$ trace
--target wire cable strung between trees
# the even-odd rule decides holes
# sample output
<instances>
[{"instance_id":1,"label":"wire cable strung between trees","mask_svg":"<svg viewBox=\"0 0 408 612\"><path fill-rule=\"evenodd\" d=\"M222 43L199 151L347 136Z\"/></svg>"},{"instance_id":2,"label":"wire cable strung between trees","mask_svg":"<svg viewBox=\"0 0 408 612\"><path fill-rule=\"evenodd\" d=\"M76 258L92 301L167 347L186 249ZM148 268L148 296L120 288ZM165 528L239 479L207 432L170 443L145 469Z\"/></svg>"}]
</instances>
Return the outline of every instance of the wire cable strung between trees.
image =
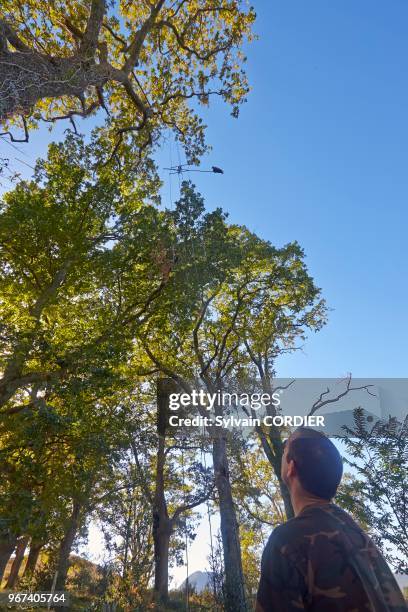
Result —
<instances>
[{"instance_id":1,"label":"wire cable strung between trees","mask_svg":"<svg viewBox=\"0 0 408 612\"><path fill-rule=\"evenodd\" d=\"M192 167L187 163L182 164L179 140L175 140L178 162L179 163L173 166L173 161L171 141L170 136L169 144L170 166L162 169L169 171L169 176L174 175L178 176L179 195L181 198L182 190L182 175L187 172L192 172L224 174L224 170L217 166L211 166L211 170L203 170ZM186 567L185 590L185 596L186 610L190 611L190 598L191 594L189 570L189 538L186 518L184 530L185 563ZM216 597L216 591L214 562L215 556L214 552L213 533L211 518L211 511L209 499L205 500L207 519L209 527L211 570L211 580L214 597ZM185 504L185 490L186 480L184 451L182 446L181 453L182 481L184 502ZM201 446L201 458L205 470L207 470L205 439L206 436L204 428ZM194 238L191 234L191 242L193 266L193 273L197 280L199 273L196 266L196 255L194 251ZM170 178L169 182L170 190L170 207L173 212L175 209L175 204L173 201L171 184L173 183ZM173 260L176 256L173 243ZM205 244L201 245L205 250Z\"/></svg>"},{"instance_id":2,"label":"wire cable strung between trees","mask_svg":"<svg viewBox=\"0 0 408 612\"><path fill-rule=\"evenodd\" d=\"M210 170L203 170L189 167L189 164L178 164L180 165L163 168L168 171L169 171L170 175L181 175L186 172L212 173L219 174L224 174L224 172L221 168L216 166L212 166Z\"/></svg>"}]
</instances>

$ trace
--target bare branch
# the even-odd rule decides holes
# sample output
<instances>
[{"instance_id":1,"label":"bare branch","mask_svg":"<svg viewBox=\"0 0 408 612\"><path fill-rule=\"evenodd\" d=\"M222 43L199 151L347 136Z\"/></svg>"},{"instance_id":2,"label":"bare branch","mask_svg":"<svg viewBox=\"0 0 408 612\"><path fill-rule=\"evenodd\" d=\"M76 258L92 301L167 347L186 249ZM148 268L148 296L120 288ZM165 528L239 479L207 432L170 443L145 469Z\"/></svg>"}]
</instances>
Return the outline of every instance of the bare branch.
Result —
<instances>
[{"instance_id":1,"label":"bare branch","mask_svg":"<svg viewBox=\"0 0 408 612\"><path fill-rule=\"evenodd\" d=\"M204 301L199 317L193 331L193 341L195 353L199 362L201 370L201 374L203 377L211 362L211 359L206 365L205 363L202 354L200 350L199 343L198 333L208 308L213 299L216 297L216 293L211 295L208 299Z\"/></svg>"},{"instance_id":2,"label":"bare branch","mask_svg":"<svg viewBox=\"0 0 408 612\"><path fill-rule=\"evenodd\" d=\"M124 39L115 32L108 23L104 22L103 25L104 28L109 31L109 32L116 41L121 43L123 46L122 51L124 52L128 49L128 45L125 39Z\"/></svg>"},{"instance_id":3,"label":"bare branch","mask_svg":"<svg viewBox=\"0 0 408 612\"><path fill-rule=\"evenodd\" d=\"M83 32L78 28L70 21L68 17L65 17L64 21L60 23L62 27L63 27L71 33L76 40L81 41L83 40Z\"/></svg>"},{"instance_id":4,"label":"bare branch","mask_svg":"<svg viewBox=\"0 0 408 612\"><path fill-rule=\"evenodd\" d=\"M146 122L147 117L149 114L149 109L147 109L139 96L135 91L132 86L132 85L128 78L123 84L127 94L137 108L141 111L143 116L142 121L136 129L141 130L144 126Z\"/></svg>"},{"instance_id":5,"label":"bare branch","mask_svg":"<svg viewBox=\"0 0 408 612\"><path fill-rule=\"evenodd\" d=\"M7 131L0 133L0 137L3 136L9 136L12 143L13 142L28 142L29 136L26 120L24 116L21 116L23 124L24 130L24 138L15 138L11 132Z\"/></svg>"},{"instance_id":6,"label":"bare branch","mask_svg":"<svg viewBox=\"0 0 408 612\"><path fill-rule=\"evenodd\" d=\"M247 339L244 339L244 344L252 361L257 368L259 372L261 379L264 377L264 370L262 364L262 360L260 356L258 357L257 358L251 347Z\"/></svg>"},{"instance_id":7,"label":"bare branch","mask_svg":"<svg viewBox=\"0 0 408 612\"><path fill-rule=\"evenodd\" d=\"M192 390L190 386L185 379L177 374L170 368L165 365L150 349L146 341L145 340L141 342L146 353L150 359L157 367L162 373L166 375L173 380L186 392L190 394Z\"/></svg>"},{"instance_id":8,"label":"bare branch","mask_svg":"<svg viewBox=\"0 0 408 612\"><path fill-rule=\"evenodd\" d=\"M190 503L186 503L178 507L174 512L170 520L174 523L177 521L180 515L191 510L205 502L210 498L213 492L214 488L214 483L210 489L198 497L193 500Z\"/></svg>"},{"instance_id":9,"label":"bare branch","mask_svg":"<svg viewBox=\"0 0 408 612\"><path fill-rule=\"evenodd\" d=\"M173 33L175 37L180 48L181 48L201 61L207 61L219 53L227 50L232 45L229 41L223 45L218 46L204 54L200 54L194 49L190 47L186 44L182 35L178 31L175 25L171 21L167 20L163 20L156 24L160 27L166 27L170 29Z\"/></svg>"},{"instance_id":10,"label":"bare branch","mask_svg":"<svg viewBox=\"0 0 408 612\"><path fill-rule=\"evenodd\" d=\"M236 321L242 305L243 299L241 295L241 291L245 285L238 287L237 294L237 298L236 307L230 323L222 339L220 347L218 360L217 367L217 373L220 374L224 366L225 368L225 362L222 366L222 361L228 338L234 329Z\"/></svg>"},{"instance_id":11,"label":"bare branch","mask_svg":"<svg viewBox=\"0 0 408 612\"><path fill-rule=\"evenodd\" d=\"M351 373L347 379L346 389L333 398L322 399L330 393L330 389L328 388L323 392L320 395L318 399L313 405L310 411L308 416L312 416L316 411L320 409L324 406L338 401L344 397L350 392L360 390L364 390L370 395L376 398L375 394L370 392L369 388L375 386L371 384L357 387L351 387L351 378L352 380Z\"/></svg>"},{"instance_id":12,"label":"bare branch","mask_svg":"<svg viewBox=\"0 0 408 612\"><path fill-rule=\"evenodd\" d=\"M223 372L227 365L232 354L238 349L240 345L239 342L233 345L227 352L224 360L219 362L219 367L218 376L221 376L222 371ZM234 364L234 361L224 374L225 375L231 370Z\"/></svg>"},{"instance_id":13,"label":"bare branch","mask_svg":"<svg viewBox=\"0 0 408 612\"><path fill-rule=\"evenodd\" d=\"M141 465L139 460L137 448L135 443L133 439L130 439L130 443L133 455L135 462L140 478L140 483L143 491L148 501L153 505L153 497L150 488L146 479L144 471Z\"/></svg>"},{"instance_id":14,"label":"bare branch","mask_svg":"<svg viewBox=\"0 0 408 612\"><path fill-rule=\"evenodd\" d=\"M41 118L44 122L53 123L60 120L64 120L68 119L72 122L73 116L78 116L84 118L88 116L99 107L99 99L98 102L95 101L82 111L74 110L70 111L64 115L55 116L49 119L42 117Z\"/></svg>"},{"instance_id":15,"label":"bare branch","mask_svg":"<svg viewBox=\"0 0 408 612\"><path fill-rule=\"evenodd\" d=\"M189 451L195 450L197 451L202 450L202 446L188 446L176 444L168 446L163 453L167 456L170 452L174 450Z\"/></svg>"},{"instance_id":16,"label":"bare branch","mask_svg":"<svg viewBox=\"0 0 408 612\"><path fill-rule=\"evenodd\" d=\"M152 291L144 303L142 308L135 313L129 316L122 319L121 321L122 325L127 325L135 320L139 319L148 312L149 307L153 302L161 293L166 283L163 279L156 289ZM141 321L143 322L147 319L145 318Z\"/></svg>"},{"instance_id":17,"label":"bare branch","mask_svg":"<svg viewBox=\"0 0 408 612\"><path fill-rule=\"evenodd\" d=\"M277 526L276 525L276 522L268 521L267 519L263 518L262 518L251 510L248 504L243 500L242 499L239 503L250 516L254 519L260 523L269 525L273 527Z\"/></svg>"},{"instance_id":18,"label":"bare branch","mask_svg":"<svg viewBox=\"0 0 408 612\"><path fill-rule=\"evenodd\" d=\"M4 410L0 411L0 419L4 416L10 416L21 412L31 410L34 406L34 402L30 402L26 404L20 404L16 405Z\"/></svg>"}]
</instances>

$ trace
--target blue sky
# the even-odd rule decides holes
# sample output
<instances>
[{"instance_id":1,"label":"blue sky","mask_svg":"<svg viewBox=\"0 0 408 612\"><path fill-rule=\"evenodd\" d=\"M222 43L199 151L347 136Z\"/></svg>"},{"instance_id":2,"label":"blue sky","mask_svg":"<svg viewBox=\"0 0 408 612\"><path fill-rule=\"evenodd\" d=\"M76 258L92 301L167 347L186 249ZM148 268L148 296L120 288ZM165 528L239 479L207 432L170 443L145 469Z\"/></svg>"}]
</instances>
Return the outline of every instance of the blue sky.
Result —
<instances>
[{"instance_id":1,"label":"blue sky","mask_svg":"<svg viewBox=\"0 0 408 612\"><path fill-rule=\"evenodd\" d=\"M257 1L259 41L250 47L248 70L253 89L238 121L230 120L221 104L208 112L208 140L213 146L211 161L225 168L225 176L193 175L209 205L219 204L228 210L232 221L242 223L277 245L296 239L305 249L308 266L332 309L327 327L309 339L304 353L286 358L279 369L281 375L338 376L350 371L356 376L406 376L406 307L407 297L405 241L408 217L407 206L408 79L406 75L408 3L396 0L391 3L347 0L338 2L288 0L284 2Z\"/></svg>"}]
</instances>

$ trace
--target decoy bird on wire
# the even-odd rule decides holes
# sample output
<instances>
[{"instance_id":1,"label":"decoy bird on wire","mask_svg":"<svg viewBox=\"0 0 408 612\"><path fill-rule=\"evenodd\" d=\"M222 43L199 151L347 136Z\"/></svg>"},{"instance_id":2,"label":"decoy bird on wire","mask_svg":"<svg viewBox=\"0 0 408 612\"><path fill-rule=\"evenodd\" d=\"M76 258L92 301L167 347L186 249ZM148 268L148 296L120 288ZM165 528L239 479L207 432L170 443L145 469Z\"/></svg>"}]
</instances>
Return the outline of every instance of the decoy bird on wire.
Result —
<instances>
[{"instance_id":1,"label":"decoy bird on wire","mask_svg":"<svg viewBox=\"0 0 408 612\"><path fill-rule=\"evenodd\" d=\"M169 171L170 175L176 174L180 175L186 172L214 173L219 174L224 174L224 171L220 168L216 166L212 166L210 170L203 170L189 167L189 164L178 164L180 165L164 168L164 169Z\"/></svg>"}]
</instances>

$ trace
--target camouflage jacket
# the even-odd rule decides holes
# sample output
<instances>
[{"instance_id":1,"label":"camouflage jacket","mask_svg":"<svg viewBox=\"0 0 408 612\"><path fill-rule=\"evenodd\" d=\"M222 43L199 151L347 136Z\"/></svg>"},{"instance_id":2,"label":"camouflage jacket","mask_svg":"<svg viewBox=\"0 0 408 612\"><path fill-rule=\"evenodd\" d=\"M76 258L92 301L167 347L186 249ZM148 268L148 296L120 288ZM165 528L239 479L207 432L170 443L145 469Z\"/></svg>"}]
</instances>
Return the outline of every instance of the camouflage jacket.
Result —
<instances>
[{"instance_id":1,"label":"camouflage jacket","mask_svg":"<svg viewBox=\"0 0 408 612\"><path fill-rule=\"evenodd\" d=\"M274 529L265 548L262 559L261 576L257 598L257 612L298 612L302 610L317 612L406 612L407 607L402 594L388 565L382 555L369 537L350 516L336 505L328 503L324 505L307 506L297 517Z\"/></svg>"}]
</instances>

